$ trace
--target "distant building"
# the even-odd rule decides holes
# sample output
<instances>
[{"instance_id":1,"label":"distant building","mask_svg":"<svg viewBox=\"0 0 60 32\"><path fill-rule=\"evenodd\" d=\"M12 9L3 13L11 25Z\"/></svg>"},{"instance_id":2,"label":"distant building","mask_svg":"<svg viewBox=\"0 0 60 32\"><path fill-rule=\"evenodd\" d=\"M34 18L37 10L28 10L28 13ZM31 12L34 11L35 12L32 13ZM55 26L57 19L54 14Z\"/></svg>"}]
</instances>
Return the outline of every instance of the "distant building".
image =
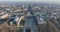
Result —
<instances>
[{"instance_id":1,"label":"distant building","mask_svg":"<svg viewBox=\"0 0 60 32\"><path fill-rule=\"evenodd\" d=\"M1 19L7 18L9 15L7 14L2 14L4 15L0 16Z\"/></svg>"}]
</instances>

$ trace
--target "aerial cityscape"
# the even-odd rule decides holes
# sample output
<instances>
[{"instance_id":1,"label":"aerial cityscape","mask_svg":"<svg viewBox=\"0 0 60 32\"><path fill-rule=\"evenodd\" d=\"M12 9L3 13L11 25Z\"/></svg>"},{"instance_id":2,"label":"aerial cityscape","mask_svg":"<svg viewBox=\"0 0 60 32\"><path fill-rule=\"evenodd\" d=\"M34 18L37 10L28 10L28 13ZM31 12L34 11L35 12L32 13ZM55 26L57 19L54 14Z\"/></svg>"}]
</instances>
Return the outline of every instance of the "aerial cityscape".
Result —
<instances>
[{"instance_id":1,"label":"aerial cityscape","mask_svg":"<svg viewBox=\"0 0 60 32\"><path fill-rule=\"evenodd\" d=\"M60 32L60 4L52 3L48 3L42 2L44 3L40 2L12 2L14 1L10 2L6 1L4 2L0 2L0 32Z\"/></svg>"}]
</instances>

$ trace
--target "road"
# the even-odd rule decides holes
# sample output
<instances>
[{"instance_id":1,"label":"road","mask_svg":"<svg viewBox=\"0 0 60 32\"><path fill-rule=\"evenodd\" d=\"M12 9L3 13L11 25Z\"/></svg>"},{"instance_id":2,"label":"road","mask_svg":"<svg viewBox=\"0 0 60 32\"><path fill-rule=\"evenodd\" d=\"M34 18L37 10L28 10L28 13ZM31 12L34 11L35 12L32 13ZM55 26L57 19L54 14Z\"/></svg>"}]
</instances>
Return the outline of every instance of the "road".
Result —
<instances>
[{"instance_id":1,"label":"road","mask_svg":"<svg viewBox=\"0 0 60 32\"><path fill-rule=\"evenodd\" d=\"M26 25L28 28L26 29L31 29L31 32L38 32L38 28L37 25L38 27L36 19L32 16L28 16L26 19Z\"/></svg>"},{"instance_id":2,"label":"road","mask_svg":"<svg viewBox=\"0 0 60 32\"><path fill-rule=\"evenodd\" d=\"M5 12L4 14L16 15L25 15L25 13L23 12L19 13L15 12L17 13L13 12Z\"/></svg>"}]
</instances>

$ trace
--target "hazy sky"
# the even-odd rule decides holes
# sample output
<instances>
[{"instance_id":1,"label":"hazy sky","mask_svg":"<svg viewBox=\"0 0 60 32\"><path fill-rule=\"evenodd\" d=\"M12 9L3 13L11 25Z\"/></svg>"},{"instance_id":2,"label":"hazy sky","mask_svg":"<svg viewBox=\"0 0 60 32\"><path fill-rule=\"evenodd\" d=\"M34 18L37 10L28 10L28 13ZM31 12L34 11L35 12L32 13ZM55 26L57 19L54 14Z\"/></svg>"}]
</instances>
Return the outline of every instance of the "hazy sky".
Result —
<instances>
[{"instance_id":1,"label":"hazy sky","mask_svg":"<svg viewBox=\"0 0 60 32\"><path fill-rule=\"evenodd\" d=\"M1 1L60 1L60 0L0 0Z\"/></svg>"},{"instance_id":2,"label":"hazy sky","mask_svg":"<svg viewBox=\"0 0 60 32\"><path fill-rule=\"evenodd\" d=\"M46 2L60 2L60 0L0 0L1 1L35 1Z\"/></svg>"}]
</instances>

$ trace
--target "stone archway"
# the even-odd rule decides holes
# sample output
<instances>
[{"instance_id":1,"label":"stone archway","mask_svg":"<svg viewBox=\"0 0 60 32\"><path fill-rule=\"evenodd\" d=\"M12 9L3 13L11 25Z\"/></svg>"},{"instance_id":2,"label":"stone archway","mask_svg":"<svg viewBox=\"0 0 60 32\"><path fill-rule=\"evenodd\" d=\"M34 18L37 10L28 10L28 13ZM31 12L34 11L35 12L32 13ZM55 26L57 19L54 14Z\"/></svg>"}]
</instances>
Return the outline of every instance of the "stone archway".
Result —
<instances>
[{"instance_id":1,"label":"stone archway","mask_svg":"<svg viewBox=\"0 0 60 32\"><path fill-rule=\"evenodd\" d=\"M24 16L21 16L17 23L17 27L19 27L21 20L24 19Z\"/></svg>"}]
</instances>

